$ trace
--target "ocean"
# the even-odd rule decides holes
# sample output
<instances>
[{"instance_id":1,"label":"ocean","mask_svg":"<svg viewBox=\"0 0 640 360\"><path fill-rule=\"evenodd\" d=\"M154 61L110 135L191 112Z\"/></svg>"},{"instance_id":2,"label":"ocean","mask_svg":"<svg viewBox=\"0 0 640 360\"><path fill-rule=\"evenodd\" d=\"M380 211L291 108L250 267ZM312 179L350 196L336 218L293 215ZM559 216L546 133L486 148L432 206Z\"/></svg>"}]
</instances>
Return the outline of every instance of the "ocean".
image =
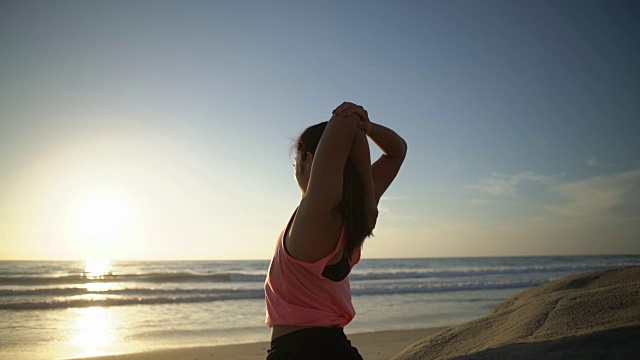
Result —
<instances>
[{"instance_id":1,"label":"ocean","mask_svg":"<svg viewBox=\"0 0 640 360\"><path fill-rule=\"evenodd\" d=\"M265 311L263 285L269 261L112 261L96 259L87 261L0 261L0 359L64 359L171 348L268 341L270 332L264 324ZM453 325L489 314L494 307L509 297L521 291L574 273L640 264L640 256L552 256L542 257L363 259L353 270L350 276L356 317L344 330L348 333L424 328Z\"/></svg>"}]
</instances>

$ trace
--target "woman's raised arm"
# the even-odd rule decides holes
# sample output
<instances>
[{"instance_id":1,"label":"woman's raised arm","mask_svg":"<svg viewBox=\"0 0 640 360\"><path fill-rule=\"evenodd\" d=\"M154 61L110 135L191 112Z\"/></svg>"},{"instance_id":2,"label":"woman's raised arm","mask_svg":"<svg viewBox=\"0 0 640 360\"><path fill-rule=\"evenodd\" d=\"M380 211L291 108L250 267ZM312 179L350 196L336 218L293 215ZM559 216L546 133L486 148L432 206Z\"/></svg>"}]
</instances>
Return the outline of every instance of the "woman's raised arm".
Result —
<instances>
[{"instance_id":1,"label":"woman's raised arm","mask_svg":"<svg viewBox=\"0 0 640 360\"><path fill-rule=\"evenodd\" d=\"M407 150L407 145L404 139L392 130L379 124L372 123L369 119L368 112L359 106L348 103L344 103L334 110L334 114L350 115L355 114L362 120L358 123L358 127L365 131L368 136L381 150L383 154L371 167L372 177L374 183L375 195L375 201L378 202L383 194L388 188L395 178L405 158Z\"/></svg>"},{"instance_id":2,"label":"woman's raised arm","mask_svg":"<svg viewBox=\"0 0 640 360\"><path fill-rule=\"evenodd\" d=\"M372 176L374 183L376 201L378 202L395 178L405 158L407 150L407 144L404 139L392 130L381 125L369 122L366 131L369 137L381 150L383 155L371 166Z\"/></svg>"},{"instance_id":3,"label":"woman's raised arm","mask_svg":"<svg viewBox=\"0 0 640 360\"><path fill-rule=\"evenodd\" d=\"M374 185L371 170L370 154L365 132L358 125L361 121L361 116L356 112L363 107L346 102L334 110L332 117L327 124L314 155L308 187L303 200L313 201L315 207L324 212L332 212L342 199L343 171L347 158L352 161L367 193L374 193Z\"/></svg>"}]
</instances>

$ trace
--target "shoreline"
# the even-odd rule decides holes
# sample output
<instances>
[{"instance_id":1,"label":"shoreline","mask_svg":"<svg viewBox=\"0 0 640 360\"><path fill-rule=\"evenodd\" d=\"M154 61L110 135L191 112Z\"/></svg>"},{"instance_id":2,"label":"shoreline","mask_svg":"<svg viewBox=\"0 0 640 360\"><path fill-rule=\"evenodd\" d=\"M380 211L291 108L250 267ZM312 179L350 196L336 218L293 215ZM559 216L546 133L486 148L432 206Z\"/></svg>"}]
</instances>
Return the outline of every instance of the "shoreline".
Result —
<instances>
[{"instance_id":1,"label":"shoreline","mask_svg":"<svg viewBox=\"0 0 640 360\"><path fill-rule=\"evenodd\" d=\"M177 360L211 359L240 360L265 360L269 346L269 341L251 343L193 347L154 350L132 353L78 358L70 358L74 360ZM363 357L368 360L386 360L394 356L415 342L432 335L449 327L433 327L431 328L404 330L391 330L361 333L347 334L349 339Z\"/></svg>"}]
</instances>

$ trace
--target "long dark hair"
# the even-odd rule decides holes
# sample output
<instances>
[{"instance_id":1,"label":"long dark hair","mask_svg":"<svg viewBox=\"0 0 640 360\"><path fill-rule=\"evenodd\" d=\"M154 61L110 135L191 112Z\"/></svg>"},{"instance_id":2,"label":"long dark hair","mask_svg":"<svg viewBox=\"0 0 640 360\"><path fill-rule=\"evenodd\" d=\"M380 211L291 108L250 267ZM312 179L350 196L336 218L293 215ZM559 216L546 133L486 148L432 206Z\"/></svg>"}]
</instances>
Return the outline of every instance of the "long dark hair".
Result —
<instances>
[{"instance_id":1,"label":"long dark hair","mask_svg":"<svg viewBox=\"0 0 640 360\"><path fill-rule=\"evenodd\" d=\"M334 208L334 212L339 212L343 217L346 239L344 253L350 260L355 250L361 247L366 237L372 235L365 206L365 194L363 184L352 161L348 159L344 166L343 177L343 187L341 203ZM305 129L295 142L295 150L300 156L303 161L306 157L308 152L315 155L316 150L328 122L322 122Z\"/></svg>"}]
</instances>

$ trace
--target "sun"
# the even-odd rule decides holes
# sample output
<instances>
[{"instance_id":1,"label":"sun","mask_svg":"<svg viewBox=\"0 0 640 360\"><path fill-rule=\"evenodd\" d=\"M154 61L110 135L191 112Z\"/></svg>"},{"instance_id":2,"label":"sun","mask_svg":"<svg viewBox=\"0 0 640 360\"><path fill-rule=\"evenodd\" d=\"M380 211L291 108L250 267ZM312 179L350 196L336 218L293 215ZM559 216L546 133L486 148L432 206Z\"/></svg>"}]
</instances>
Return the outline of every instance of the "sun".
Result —
<instances>
[{"instance_id":1,"label":"sun","mask_svg":"<svg viewBox=\"0 0 640 360\"><path fill-rule=\"evenodd\" d=\"M144 250L144 235L139 208L133 198L125 192L106 188L96 188L79 194L75 201L69 201L69 212L65 220L66 236L66 248L74 257L83 259L96 258L123 259Z\"/></svg>"},{"instance_id":2,"label":"sun","mask_svg":"<svg viewBox=\"0 0 640 360\"><path fill-rule=\"evenodd\" d=\"M90 195L81 202L77 208L76 219L77 228L81 234L93 238L111 238L118 234L123 228L125 224L127 216L127 209L119 199L114 195L107 192L99 192Z\"/></svg>"}]
</instances>

